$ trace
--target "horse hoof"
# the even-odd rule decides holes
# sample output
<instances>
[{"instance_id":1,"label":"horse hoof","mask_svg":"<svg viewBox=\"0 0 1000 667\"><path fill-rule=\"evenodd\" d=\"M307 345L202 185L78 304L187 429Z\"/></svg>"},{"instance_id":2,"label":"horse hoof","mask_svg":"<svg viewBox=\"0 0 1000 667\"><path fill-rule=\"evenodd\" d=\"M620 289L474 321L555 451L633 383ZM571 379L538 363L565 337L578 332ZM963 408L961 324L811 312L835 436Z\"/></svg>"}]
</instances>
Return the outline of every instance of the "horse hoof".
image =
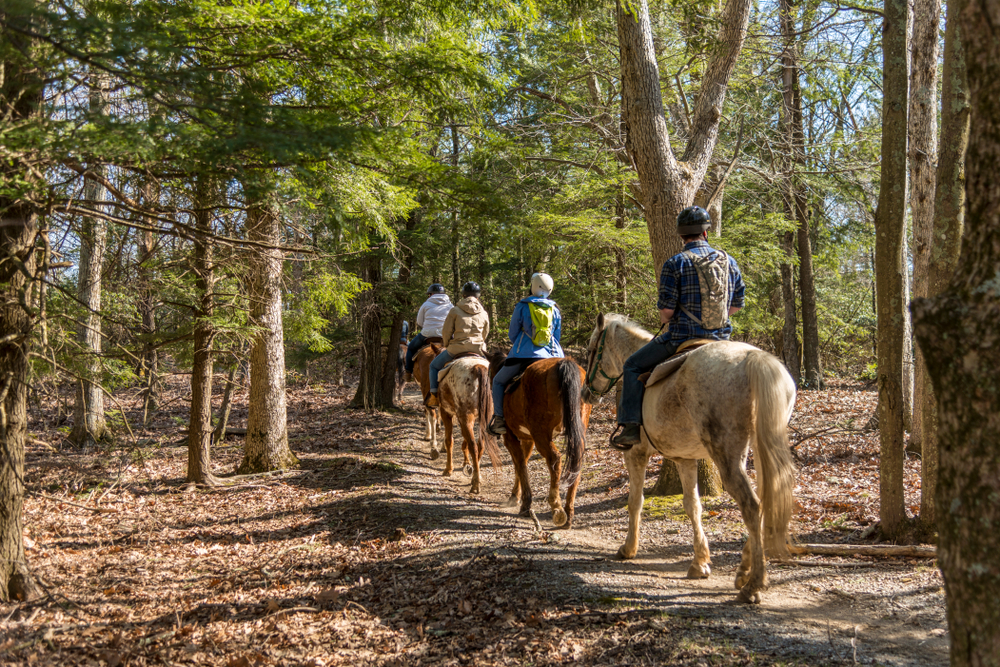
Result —
<instances>
[{"instance_id":1,"label":"horse hoof","mask_svg":"<svg viewBox=\"0 0 1000 667\"><path fill-rule=\"evenodd\" d=\"M477 495L481 493L479 485L475 485L470 488L470 494L472 494Z\"/></svg>"},{"instance_id":2,"label":"horse hoof","mask_svg":"<svg viewBox=\"0 0 1000 667\"><path fill-rule=\"evenodd\" d=\"M751 591L748 586L747 586L740 589L738 596L740 602L751 604L760 604L761 600L760 591Z\"/></svg>"},{"instance_id":3,"label":"horse hoof","mask_svg":"<svg viewBox=\"0 0 1000 667\"><path fill-rule=\"evenodd\" d=\"M522 509L519 513L519 516L527 518L531 518L531 512L530 508L526 509Z\"/></svg>"},{"instance_id":4,"label":"horse hoof","mask_svg":"<svg viewBox=\"0 0 1000 667\"><path fill-rule=\"evenodd\" d=\"M634 558L636 554L636 551L629 552L625 545L622 545L619 549L617 553L617 557L622 560L628 560Z\"/></svg>"},{"instance_id":5,"label":"horse hoof","mask_svg":"<svg viewBox=\"0 0 1000 667\"><path fill-rule=\"evenodd\" d=\"M440 454L437 450L433 449L432 449L430 453L430 458L431 460L435 460L439 458Z\"/></svg>"},{"instance_id":6,"label":"horse hoof","mask_svg":"<svg viewBox=\"0 0 1000 667\"><path fill-rule=\"evenodd\" d=\"M465 464L463 470L466 475L471 477L474 471L473 466L470 464Z\"/></svg>"},{"instance_id":7,"label":"horse hoof","mask_svg":"<svg viewBox=\"0 0 1000 667\"><path fill-rule=\"evenodd\" d=\"M452 472L454 472L450 469L445 469L442 474L443 476L448 477L452 476Z\"/></svg>"},{"instance_id":8,"label":"horse hoof","mask_svg":"<svg viewBox=\"0 0 1000 667\"><path fill-rule=\"evenodd\" d=\"M700 564L693 562L686 575L688 579L704 579L709 577L711 573L711 567L710 563L706 563Z\"/></svg>"},{"instance_id":9,"label":"horse hoof","mask_svg":"<svg viewBox=\"0 0 1000 667\"><path fill-rule=\"evenodd\" d=\"M735 589L741 589L748 583L750 578L750 574L748 570L746 571L741 570L737 572L735 580Z\"/></svg>"},{"instance_id":10,"label":"horse hoof","mask_svg":"<svg viewBox=\"0 0 1000 667\"><path fill-rule=\"evenodd\" d=\"M554 511L553 516L553 524L556 526L561 526L567 522L567 514L563 509L559 508Z\"/></svg>"}]
</instances>

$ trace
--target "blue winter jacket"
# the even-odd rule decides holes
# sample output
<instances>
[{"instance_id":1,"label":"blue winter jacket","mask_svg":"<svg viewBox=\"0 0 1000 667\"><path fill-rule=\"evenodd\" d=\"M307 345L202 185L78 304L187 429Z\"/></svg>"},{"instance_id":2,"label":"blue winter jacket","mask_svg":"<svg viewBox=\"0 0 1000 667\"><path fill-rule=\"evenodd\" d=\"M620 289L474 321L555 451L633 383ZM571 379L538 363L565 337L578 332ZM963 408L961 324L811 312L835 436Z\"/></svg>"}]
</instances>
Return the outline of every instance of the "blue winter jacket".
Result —
<instances>
[{"instance_id":1,"label":"blue winter jacket","mask_svg":"<svg viewBox=\"0 0 1000 667\"><path fill-rule=\"evenodd\" d=\"M565 356L560 344L561 330L561 314L555 302L549 299L533 296L529 296L519 302L516 306L510 323L509 338L514 345L507 358L560 358ZM544 307L549 307L555 310L553 321L553 334L551 343L545 347L535 345L532 340L534 329L528 304L532 302Z\"/></svg>"}]
</instances>

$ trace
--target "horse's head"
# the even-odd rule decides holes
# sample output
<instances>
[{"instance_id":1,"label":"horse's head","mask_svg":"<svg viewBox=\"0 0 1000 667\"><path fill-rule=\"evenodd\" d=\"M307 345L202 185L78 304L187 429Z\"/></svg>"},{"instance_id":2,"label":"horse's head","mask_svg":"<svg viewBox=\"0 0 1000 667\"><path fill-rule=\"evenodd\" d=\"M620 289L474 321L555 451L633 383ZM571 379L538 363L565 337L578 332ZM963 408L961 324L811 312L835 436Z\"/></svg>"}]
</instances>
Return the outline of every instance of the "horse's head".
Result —
<instances>
[{"instance_id":1,"label":"horse's head","mask_svg":"<svg viewBox=\"0 0 1000 667\"><path fill-rule=\"evenodd\" d=\"M500 349L489 353L487 357L489 364L489 375L491 379L498 373L501 367L502 367L507 355L507 351Z\"/></svg>"}]
</instances>

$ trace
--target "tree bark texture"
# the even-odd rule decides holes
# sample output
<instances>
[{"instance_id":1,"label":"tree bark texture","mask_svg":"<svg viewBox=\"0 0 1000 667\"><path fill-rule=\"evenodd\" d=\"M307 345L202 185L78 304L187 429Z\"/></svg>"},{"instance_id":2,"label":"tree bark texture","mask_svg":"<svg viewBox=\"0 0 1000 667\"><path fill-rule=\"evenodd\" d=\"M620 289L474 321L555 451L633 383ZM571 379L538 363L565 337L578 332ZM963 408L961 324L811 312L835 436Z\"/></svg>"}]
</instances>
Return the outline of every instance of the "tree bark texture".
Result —
<instances>
[{"instance_id":1,"label":"tree bark texture","mask_svg":"<svg viewBox=\"0 0 1000 667\"><path fill-rule=\"evenodd\" d=\"M946 586L952 667L1000 665L1000 606L995 601L1000 585L1000 373L1000 276L1000 118L1000 4L995 0L967 0L962 7L948 6L948 21L961 20L961 42L965 49L972 126L965 163L967 206L960 261L944 293L914 304L918 335L938 401L939 473L937 490L939 563ZM939 180L945 199L953 202L955 184ZM957 104L956 91L951 87L944 95L945 106ZM953 76L954 59L946 67L946 80ZM942 124L952 122L946 115Z\"/></svg>"},{"instance_id":2,"label":"tree bark texture","mask_svg":"<svg viewBox=\"0 0 1000 667\"><path fill-rule=\"evenodd\" d=\"M970 110L961 24L958 18L964 0L952 0L948 4L942 76L941 134L935 186L934 220L929 253L928 297L935 297L945 291L957 265L963 232L966 199L965 162L970 130ZM934 386L929 375L925 388L925 399L920 405L923 434L921 445L921 494L920 525L926 533L937 527L937 485L939 465L938 410Z\"/></svg>"},{"instance_id":3,"label":"tree bark texture","mask_svg":"<svg viewBox=\"0 0 1000 667\"><path fill-rule=\"evenodd\" d=\"M215 334L211 319L214 314L214 288L215 282L213 248L211 238L211 213L208 209L208 188L207 177L198 177L195 188L195 201L196 205L193 268L199 301L195 314L191 384L192 391L189 424L187 481L194 483L214 485L218 482L211 471L212 415L213 347Z\"/></svg>"},{"instance_id":4,"label":"tree bark texture","mask_svg":"<svg viewBox=\"0 0 1000 667\"><path fill-rule=\"evenodd\" d=\"M650 496L663 496L683 494L683 488L677 467L672 461L664 458L657 480L649 493ZM713 463L709 460L699 459L698 464L698 487L699 495L704 497L719 495L722 491L721 477Z\"/></svg>"},{"instance_id":5,"label":"tree bark texture","mask_svg":"<svg viewBox=\"0 0 1000 667\"><path fill-rule=\"evenodd\" d=\"M358 388L351 402L352 407L370 410L391 406L392 397L384 395L382 377L383 372L382 353L382 307L378 296L381 280L381 258L373 251L362 260L359 273L362 280L371 286L361 293L356 301L357 315L360 321L360 374Z\"/></svg>"},{"instance_id":6,"label":"tree bark texture","mask_svg":"<svg viewBox=\"0 0 1000 667\"><path fill-rule=\"evenodd\" d=\"M782 333L782 359L796 385L799 386L801 377L801 365L798 332L797 305L792 261L795 255L794 233L790 232L781 234L781 242L784 253L789 261L781 264L780 269L781 274L784 317L784 323Z\"/></svg>"},{"instance_id":7,"label":"tree bark texture","mask_svg":"<svg viewBox=\"0 0 1000 667\"><path fill-rule=\"evenodd\" d=\"M786 214L798 223L797 238L799 278L798 283L801 294L802 324L802 357L805 369L804 385L809 388L822 388L822 371L819 346L819 331L810 237L810 216L805 186L796 174L797 169L806 167L806 154L797 48L797 35L795 10L790 0L782 0L779 4L780 22L783 44L781 59L782 109L781 119L786 148L789 175L786 180Z\"/></svg>"},{"instance_id":8,"label":"tree bark texture","mask_svg":"<svg viewBox=\"0 0 1000 667\"><path fill-rule=\"evenodd\" d=\"M250 254L249 292L250 300L250 323L257 328L251 348L250 357L251 374L248 419L243 461L237 472L244 474L286 469L298 464L298 459L290 450L288 442L281 282L283 256L277 247L281 240L281 226L278 214L270 203L260 202L248 209L247 226L248 238L265 246L256 248Z\"/></svg>"},{"instance_id":9,"label":"tree bark texture","mask_svg":"<svg viewBox=\"0 0 1000 667\"><path fill-rule=\"evenodd\" d=\"M82 361L77 387L74 411L74 426L68 440L79 446L89 446L102 439L107 433L102 384L102 336L101 309L102 275L106 242L106 223L99 217L82 216L79 233L80 249L78 269L77 298L84 309L78 322L76 335ZM101 210L107 197L107 190L97 179L85 177L83 195L86 205ZM102 77L92 71L91 76L90 105L92 113L102 113L105 104ZM104 178L104 165L90 164L88 171Z\"/></svg>"},{"instance_id":10,"label":"tree bark texture","mask_svg":"<svg viewBox=\"0 0 1000 667\"><path fill-rule=\"evenodd\" d=\"M236 381L235 380L239 365L239 361L234 361L227 375L225 387L218 420L213 433L213 439L214 443L220 443L225 440L228 423L230 416L232 404L232 398L235 388Z\"/></svg>"},{"instance_id":11,"label":"tree bark texture","mask_svg":"<svg viewBox=\"0 0 1000 667\"><path fill-rule=\"evenodd\" d=\"M902 350L904 326L903 307L904 285L902 250L904 246L906 192L907 94L908 84L907 61L907 34L908 12L906 0L886 0L884 6L883 39L883 92L881 170L878 206L875 215L876 247L877 343L878 383L879 398L878 409L880 440L880 519L883 533L890 539L900 537L907 528L903 481L904 455Z\"/></svg>"},{"instance_id":12,"label":"tree bark texture","mask_svg":"<svg viewBox=\"0 0 1000 667\"><path fill-rule=\"evenodd\" d=\"M21 269L32 275L37 270L34 243L37 227L37 209L26 193L13 193L5 189L0 197L0 304L0 448L0 601L33 598L39 593L27 565L23 540L24 473L30 340L34 319L31 312L21 304L31 303L32 283ZM43 87L42 72L24 58L0 61L0 115L11 125L32 121L40 115ZM31 54L32 44L17 28L26 28L29 20L25 15L4 12L0 38L13 46L11 53ZM0 179L5 183L18 182L34 184L34 172L17 157L9 157L0 162Z\"/></svg>"},{"instance_id":13,"label":"tree bark texture","mask_svg":"<svg viewBox=\"0 0 1000 667\"><path fill-rule=\"evenodd\" d=\"M156 313L158 297L158 291L155 281L155 273L152 265L156 246L152 230L142 230L139 236L137 271L139 286L139 297L137 305L141 318L140 331L145 338L141 362L146 385L142 392L143 402L143 426L147 427L152 416L158 408L160 389L158 370L158 349L153 345L152 338L156 332ZM153 187L146 185L146 205L151 206L153 199Z\"/></svg>"},{"instance_id":14,"label":"tree bark texture","mask_svg":"<svg viewBox=\"0 0 1000 667\"><path fill-rule=\"evenodd\" d=\"M680 210L691 204L708 168L717 139L727 87L745 39L751 5L750 0L728 0L719 18L719 34L709 60L692 116L689 138L683 156L678 161L670 146L647 1L623 4L620 0L616 4L616 17L619 41L622 84L622 120L626 130L626 150L635 166L638 177L637 198L642 204L649 232L656 273L666 260L682 248L681 239L676 233L676 217Z\"/></svg>"}]
</instances>

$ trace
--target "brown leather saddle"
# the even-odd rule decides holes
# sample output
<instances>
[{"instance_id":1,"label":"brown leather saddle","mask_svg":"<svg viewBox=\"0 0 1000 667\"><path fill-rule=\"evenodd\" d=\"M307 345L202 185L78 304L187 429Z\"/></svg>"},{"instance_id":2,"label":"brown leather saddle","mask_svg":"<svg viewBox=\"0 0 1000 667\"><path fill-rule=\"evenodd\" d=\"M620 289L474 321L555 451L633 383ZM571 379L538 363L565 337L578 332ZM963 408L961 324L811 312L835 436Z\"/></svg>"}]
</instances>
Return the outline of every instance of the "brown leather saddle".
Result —
<instances>
[{"instance_id":1,"label":"brown leather saddle","mask_svg":"<svg viewBox=\"0 0 1000 667\"><path fill-rule=\"evenodd\" d=\"M425 338L423 345L427 345L433 343L440 344L438 345L443 345L443 339L440 335L435 337L429 337Z\"/></svg>"},{"instance_id":2,"label":"brown leather saddle","mask_svg":"<svg viewBox=\"0 0 1000 667\"><path fill-rule=\"evenodd\" d=\"M457 354L443 367L438 376L438 380L439 384L443 380L450 370L453 364L458 360L463 358L474 357L483 360L488 366L488 360L481 352L471 351Z\"/></svg>"},{"instance_id":3,"label":"brown leather saddle","mask_svg":"<svg viewBox=\"0 0 1000 667\"><path fill-rule=\"evenodd\" d=\"M676 352L670 357L656 366L652 371L641 374L638 379L646 386L650 386L659 382L676 373L694 350L708 344L718 342L713 339L690 339L680 344Z\"/></svg>"}]
</instances>

